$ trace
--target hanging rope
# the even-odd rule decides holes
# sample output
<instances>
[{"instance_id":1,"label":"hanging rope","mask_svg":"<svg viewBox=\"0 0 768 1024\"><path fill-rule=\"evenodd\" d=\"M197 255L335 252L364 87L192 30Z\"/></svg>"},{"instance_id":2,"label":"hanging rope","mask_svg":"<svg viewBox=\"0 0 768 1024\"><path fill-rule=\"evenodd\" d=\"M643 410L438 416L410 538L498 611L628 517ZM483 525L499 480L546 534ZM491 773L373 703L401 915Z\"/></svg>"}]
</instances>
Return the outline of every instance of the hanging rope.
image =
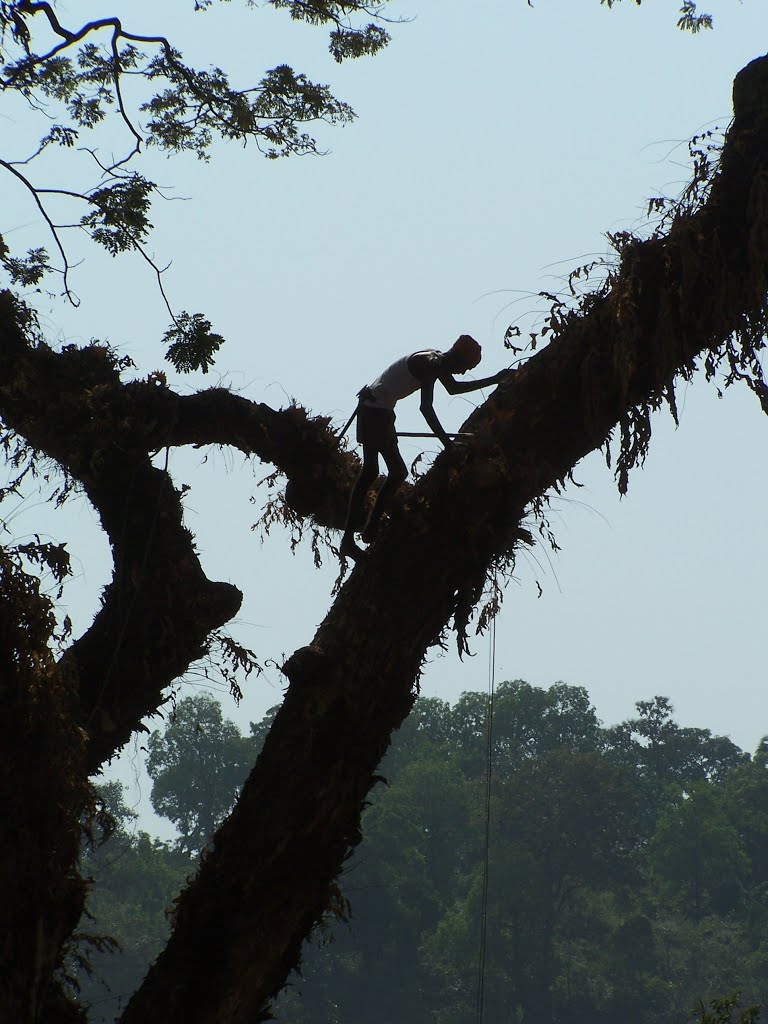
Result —
<instances>
[{"instance_id":1,"label":"hanging rope","mask_svg":"<svg viewBox=\"0 0 768 1024\"><path fill-rule=\"evenodd\" d=\"M484 1009L484 991L487 929L490 839L491 791L493 756L493 725L495 686L496 652L496 618L491 618L488 685L488 696L486 710L486 754L485 821L483 863L483 876L480 923L480 944L478 960L478 970L476 1012L476 1024L482 1024Z\"/></svg>"}]
</instances>

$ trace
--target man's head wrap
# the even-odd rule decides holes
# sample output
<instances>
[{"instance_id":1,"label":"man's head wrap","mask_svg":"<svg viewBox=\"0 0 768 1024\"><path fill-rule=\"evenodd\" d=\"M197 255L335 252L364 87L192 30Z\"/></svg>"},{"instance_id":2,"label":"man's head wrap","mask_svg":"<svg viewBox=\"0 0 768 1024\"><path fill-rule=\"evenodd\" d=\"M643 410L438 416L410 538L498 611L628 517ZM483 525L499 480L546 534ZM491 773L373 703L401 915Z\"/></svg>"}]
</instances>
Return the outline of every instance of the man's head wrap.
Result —
<instances>
[{"instance_id":1,"label":"man's head wrap","mask_svg":"<svg viewBox=\"0 0 768 1024\"><path fill-rule=\"evenodd\" d=\"M482 355L482 350L480 345L475 339L468 335L461 335L451 347L450 352L454 353L461 358L462 362L468 369L472 369L480 363Z\"/></svg>"}]
</instances>

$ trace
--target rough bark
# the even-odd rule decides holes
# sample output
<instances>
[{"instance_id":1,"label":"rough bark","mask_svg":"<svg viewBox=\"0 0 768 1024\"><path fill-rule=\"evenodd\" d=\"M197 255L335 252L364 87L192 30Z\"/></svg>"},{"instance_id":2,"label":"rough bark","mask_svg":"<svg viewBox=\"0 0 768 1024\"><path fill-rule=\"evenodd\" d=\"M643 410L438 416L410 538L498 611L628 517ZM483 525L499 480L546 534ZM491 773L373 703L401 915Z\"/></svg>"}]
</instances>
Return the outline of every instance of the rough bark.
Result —
<instances>
[{"instance_id":1,"label":"rough bark","mask_svg":"<svg viewBox=\"0 0 768 1024\"><path fill-rule=\"evenodd\" d=\"M3 838L0 844L0 903L3 927L0 931L0 1020L31 1024L41 1020L65 1023L80 1018L66 997L55 974L65 947L82 913L86 886L75 870L81 839L79 818L72 810L86 805L88 798L87 778L83 769L84 733L76 727L71 713L75 690L70 679L56 670L48 644L53 621L50 602L40 590L39 579L24 571L21 561L0 546L0 700L4 712L0 718L0 822Z\"/></svg>"},{"instance_id":2,"label":"rough bark","mask_svg":"<svg viewBox=\"0 0 768 1024\"><path fill-rule=\"evenodd\" d=\"M422 658L454 616L462 626L481 592L489 567L517 543L523 511L564 478L584 455L604 445L618 423L621 429L620 477L643 456L649 438L649 411L671 397L674 378L691 374L699 357L723 361L735 376L744 375L765 333L768 272L768 57L742 70L734 86L735 116L709 198L701 209L678 217L665 237L627 243L609 285L576 312L559 316L555 339L473 414L463 427L474 435L468 450L449 450L395 510L388 527L346 583L310 645L296 652L284 666L291 686L232 817L222 827L195 880L178 901L174 936L123 1015L122 1023L234 1024L266 1018L269 1002L298 962L301 942L338 897L335 881L349 852L359 838L360 814L390 736L410 711ZM751 384L765 398L760 379Z\"/></svg>"},{"instance_id":3,"label":"rough bark","mask_svg":"<svg viewBox=\"0 0 768 1024\"><path fill-rule=\"evenodd\" d=\"M149 453L168 445L219 441L255 453L294 474L299 500L317 495L318 518L342 519L343 498L355 469L353 458L341 452L325 420L313 420L300 408L276 411L216 390L182 398L155 381L122 384L114 356L102 345L54 352L36 337L34 318L8 293L0 293L0 416L8 452L21 443L20 458L52 458L89 497L111 542L114 572L92 626L55 662L47 646L53 623L31 577L8 558L0 559L0 698L3 704L0 798L5 888L0 948L0 1020L66 1022L79 1016L54 976L83 908L87 888L77 871L83 817L91 800L88 778L127 741L144 717L162 705L165 688L206 652L210 634L236 614L242 597L236 587L206 579L195 551L193 538L183 525L181 497L166 471L153 466ZM31 615L34 608L39 628L31 650ZM312 453L308 465L301 462L301 451ZM318 483L318 464L329 484Z\"/></svg>"},{"instance_id":4,"label":"rough bark","mask_svg":"<svg viewBox=\"0 0 768 1024\"><path fill-rule=\"evenodd\" d=\"M357 461L341 450L326 420L313 418L297 407L278 411L217 389L183 397L154 382L123 383L108 349L99 346L55 352L41 342L30 343L28 316L8 292L0 295L0 418L33 449L56 461L82 488L98 512L113 549L114 573L92 627L69 648L60 666L78 675L79 724L88 734L87 766L92 773L127 741L143 717L159 707L164 689L205 652L208 635L236 615L242 596L232 585L208 581L200 565L191 534L184 528L181 499L168 474L153 465L149 454L166 447L188 444L228 444L271 463L290 477L294 512L312 511L318 524L342 525L345 503Z\"/></svg>"}]
</instances>

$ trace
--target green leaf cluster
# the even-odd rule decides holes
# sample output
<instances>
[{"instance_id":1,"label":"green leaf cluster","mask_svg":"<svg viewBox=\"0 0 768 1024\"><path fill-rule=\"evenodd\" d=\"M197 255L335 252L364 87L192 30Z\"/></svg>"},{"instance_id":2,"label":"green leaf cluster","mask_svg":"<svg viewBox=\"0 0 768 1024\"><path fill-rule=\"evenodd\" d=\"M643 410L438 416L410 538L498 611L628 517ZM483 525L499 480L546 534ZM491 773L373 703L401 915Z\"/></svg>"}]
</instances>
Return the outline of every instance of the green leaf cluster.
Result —
<instances>
[{"instance_id":1,"label":"green leaf cluster","mask_svg":"<svg viewBox=\"0 0 768 1024\"><path fill-rule=\"evenodd\" d=\"M355 27L350 20L352 15L363 12L380 18L386 3L380 2L371 4L330 0L268 0L274 8L289 10L292 19L316 25L331 24L335 26L330 35L330 51L338 63L345 59L375 54L388 44L390 37L380 24L370 23L362 27Z\"/></svg>"},{"instance_id":2,"label":"green leaf cluster","mask_svg":"<svg viewBox=\"0 0 768 1024\"><path fill-rule=\"evenodd\" d=\"M677 25L678 29L696 34L703 29L713 29L713 18L711 14L697 14L697 3L692 0L683 0L680 7ZM599 0L610 8L622 0ZM643 0L633 0L637 6L641 6Z\"/></svg>"},{"instance_id":3,"label":"green leaf cluster","mask_svg":"<svg viewBox=\"0 0 768 1024\"><path fill-rule=\"evenodd\" d=\"M330 42L330 51L335 60L339 63L346 59L375 54L389 42L389 35L380 25L369 24L361 29L337 29L331 33Z\"/></svg>"},{"instance_id":4,"label":"green leaf cluster","mask_svg":"<svg viewBox=\"0 0 768 1024\"><path fill-rule=\"evenodd\" d=\"M212 332L211 323L199 313L191 314L183 311L176 316L174 325L163 335L163 340L168 346L165 357L179 372L189 372L200 369L205 374L212 364L214 355L225 341L221 335Z\"/></svg>"},{"instance_id":5,"label":"green leaf cluster","mask_svg":"<svg viewBox=\"0 0 768 1024\"><path fill-rule=\"evenodd\" d=\"M58 54L51 56L26 53L14 62L6 65L3 71L6 88L15 89L32 102L40 97L63 103L68 114L79 127L90 129L99 124L116 104L116 88L120 75L136 70L144 55L131 43L114 52L88 41L79 49L74 57Z\"/></svg>"},{"instance_id":6,"label":"green leaf cluster","mask_svg":"<svg viewBox=\"0 0 768 1024\"><path fill-rule=\"evenodd\" d=\"M713 26L713 17L709 14L697 14L697 4L692 0L684 0L680 10L680 16L677 23L677 27L684 31L690 31L693 35L704 29L711 29Z\"/></svg>"},{"instance_id":7,"label":"green leaf cluster","mask_svg":"<svg viewBox=\"0 0 768 1024\"><path fill-rule=\"evenodd\" d=\"M113 256L136 247L144 241L152 226L148 218L154 184L137 174L132 174L118 180L113 184L94 191L88 197L94 209L81 218L80 224L87 229L92 239L104 247Z\"/></svg>"},{"instance_id":8,"label":"green leaf cluster","mask_svg":"<svg viewBox=\"0 0 768 1024\"><path fill-rule=\"evenodd\" d=\"M210 841L217 826L229 812L255 759L255 742L242 736L234 723L223 717L220 703L206 693L179 701L164 732L154 731L149 738L147 770L153 781L151 800L156 813L170 820L179 832L178 848L187 853L198 853Z\"/></svg>"},{"instance_id":9,"label":"green leaf cluster","mask_svg":"<svg viewBox=\"0 0 768 1024\"><path fill-rule=\"evenodd\" d=\"M0 261L8 274L12 284L24 287L33 287L37 285L51 268L49 262L47 250L42 247L33 248L28 250L26 256L13 256L0 239Z\"/></svg>"},{"instance_id":10,"label":"green leaf cluster","mask_svg":"<svg viewBox=\"0 0 768 1024\"><path fill-rule=\"evenodd\" d=\"M163 79L169 86L143 104L141 110L149 115L146 127L148 144L176 152L189 151L206 161L214 135L244 142L252 140L263 145L263 151L269 158L316 152L316 141L298 126L313 122L343 123L354 119L354 113L349 105L335 99L326 85L317 85L285 64L268 71L255 88L245 91L233 89L224 71L214 67L207 71L197 71L184 65L178 51L162 51L148 65L145 76L150 80Z\"/></svg>"}]
</instances>

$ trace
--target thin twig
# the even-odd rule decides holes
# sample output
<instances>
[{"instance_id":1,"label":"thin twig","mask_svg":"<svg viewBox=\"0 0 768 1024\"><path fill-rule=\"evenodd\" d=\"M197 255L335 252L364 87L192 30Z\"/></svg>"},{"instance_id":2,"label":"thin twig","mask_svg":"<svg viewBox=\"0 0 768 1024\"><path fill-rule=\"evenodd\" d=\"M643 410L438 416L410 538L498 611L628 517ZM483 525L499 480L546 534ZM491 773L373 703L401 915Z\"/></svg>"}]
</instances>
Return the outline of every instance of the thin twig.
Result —
<instances>
[{"instance_id":1,"label":"thin twig","mask_svg":"<svg viewBox=\"0 0 768 1024\"><path fill-rule=\"evenodd\" d=\"M41 200L37 190L25 176L5 160L0 159L0 166L3 166L23 184L31 194L43 218L48 225L62 259L63 263L63 272L64 292L71 304L77 308L80 304L80 300L71 292L68 282L68 276L70 265L65 251L55 226L47 212Z\"/></svg>"},{"instance_id":2,"label":"thin twig","mask_svg":"<svg viewBox=\"0 0 768 1024\"><path fill-rule=\"evenodd\" d=\"M129 131L133 136L135 140L134 148L121 163L127 163L132 157L140 152L142 139L126 112L123 99L120 82L120 58L117 43L120 33L116 27L113 32L111 41L113 58L113 77L118 106L121 116Z\"/></svg>"}]
</instances>

